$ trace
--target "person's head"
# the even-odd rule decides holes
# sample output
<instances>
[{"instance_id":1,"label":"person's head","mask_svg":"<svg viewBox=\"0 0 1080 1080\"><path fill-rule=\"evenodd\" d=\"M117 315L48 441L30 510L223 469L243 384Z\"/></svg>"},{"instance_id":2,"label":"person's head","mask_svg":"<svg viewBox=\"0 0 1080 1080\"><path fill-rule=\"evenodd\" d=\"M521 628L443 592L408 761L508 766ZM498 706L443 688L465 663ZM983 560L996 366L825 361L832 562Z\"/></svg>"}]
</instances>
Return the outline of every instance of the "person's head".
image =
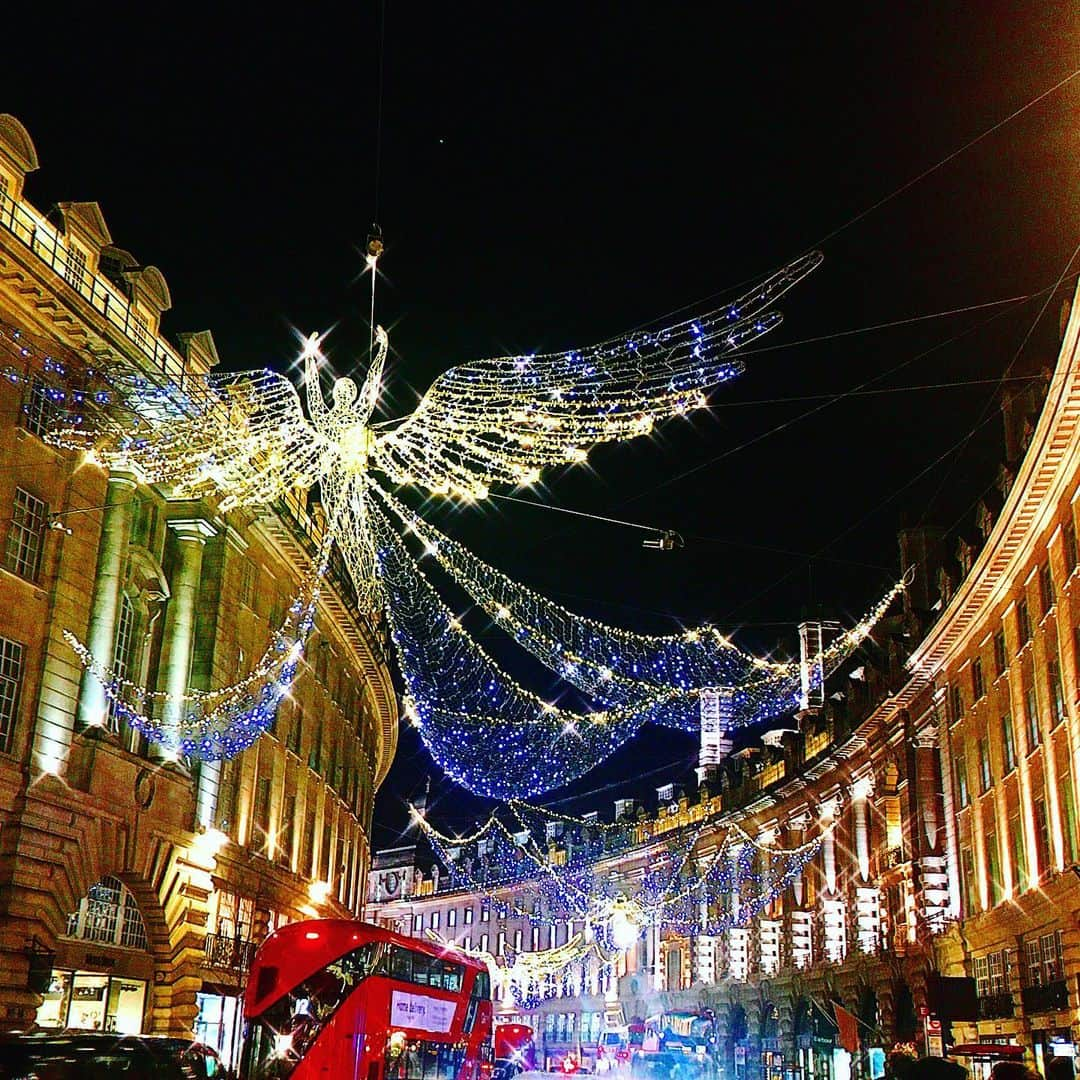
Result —
<instances>
[{"instance_id":1,"label":"person's head","mask_svg":"<svg viewBox=\"0 0 1080 1080\"><path fill-rule=\"evenodd\" d=\"M1034 1068L1020 1061L999 1061L993 1067L990 1074L990 1080L1040 1080L1038 1074Z\"/></svg>"},{"instance_id":2,"label":"person's head","mask_svg":"<svg viewBox=\"0 0 1080 1080\"><path fill-rule=\"evenodd\" d=\"M1074 1066L1072 1057L1062 1056L1055 1056L1050 1059L1045 1068L1046 1080L1073 1080L1074 1074Z\"/></svg>"}]
</instances>

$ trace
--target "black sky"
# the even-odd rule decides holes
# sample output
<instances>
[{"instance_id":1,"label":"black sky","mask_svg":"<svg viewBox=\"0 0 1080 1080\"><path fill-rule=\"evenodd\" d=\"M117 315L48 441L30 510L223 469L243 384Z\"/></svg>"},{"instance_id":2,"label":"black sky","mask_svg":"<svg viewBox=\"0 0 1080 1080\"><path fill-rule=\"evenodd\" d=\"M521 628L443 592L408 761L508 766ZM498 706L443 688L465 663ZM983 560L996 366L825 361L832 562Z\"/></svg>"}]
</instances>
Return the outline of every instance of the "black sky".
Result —
<instances>
[{"instance_id":1,"label":"black sky","mask_svg":"<svg viewBox=\"0 0 1080 1080\"><path fill-rule=\"evenodd\" d=\"M456 362L485 355L587 344L771 270L824 238L825 266L781 304L788 321L748 363L747 375L715 393L712 418L668 426L654 440L598 451L593 472L551 478L549 501L678 529L690 543L673 556L642 551L638 533L504 504L441 520L497 566L586 612L647 630L706 619L735 628L756 648L791 647L791 626L812 605L839 616L863 610L895 572L895 530L904 521L964 528L1000 457L998 426L991 422L915 484L909 482L972 428L996 387L989 384L845 398L835 403L773 399L842 392L904 364L875 385L890 388L997 378L1013 358L1041 304L1035 299L981 326L997 308L802 346L799 340L1033 292L1053 284L1080 239L1080 77L860 220L854 218L1080 67L1080 8L1075 3L898 5L566 4L386 4L381 179L376 210L375 148L379 14L376 0L359 0L344 13L254 5L228 17L189 6L5 13L1 107L21 118L35 139L43 166L27 189L40 208L62 199L98 199L116 243L163 270L174 294L168 330L212 329L226 368L285 367L295 353L292 332L336 325L330 354L342 370L367 347L367 288L359 252L376 214L388 238L378 318L394 329L394 409L407 410L435 374ZM379 803L375 844L392 843L403 821L403 800L430 765L408 731ZM694 749L688 739L653 732L575 791L682 760ZM1055 357L1057 300L1024 349L1023 365ZM442 818L468 817L477 804L437 783Z\"/></svg>"}]
</instances>

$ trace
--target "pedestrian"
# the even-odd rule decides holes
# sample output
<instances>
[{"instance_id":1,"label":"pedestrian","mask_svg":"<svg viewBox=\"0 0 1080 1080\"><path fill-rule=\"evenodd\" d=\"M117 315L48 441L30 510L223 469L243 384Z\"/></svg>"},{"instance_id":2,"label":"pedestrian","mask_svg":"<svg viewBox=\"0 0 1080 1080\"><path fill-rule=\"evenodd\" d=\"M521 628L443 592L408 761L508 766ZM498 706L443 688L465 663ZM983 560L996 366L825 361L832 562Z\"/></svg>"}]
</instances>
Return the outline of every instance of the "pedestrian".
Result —
<instances>
[{"instance_id":1,"label":"pedestrian","mask_svg":"<svg viewBox=\"0 0 1080 1080\"><path fill-rule=\"evenodd\" d=\"M993 1067L990 1074L990 1080L1041 1080L1037 1071L1031 1066L1021 1061L1006 1060L997 1062Z\"/></svg>"},{"instance_id":2,"label":"pedestrian","mask_svg":"<svg viewBox=\"0 0 1080 1080\"><path fill-rule=\"evenodd\" d=\"M1046 1080L1073 1080L1074 1074L1074 1066L1072 1057L1062 1056L1053 1056L1045 1067Z\"/></svg>"}]
</instances>

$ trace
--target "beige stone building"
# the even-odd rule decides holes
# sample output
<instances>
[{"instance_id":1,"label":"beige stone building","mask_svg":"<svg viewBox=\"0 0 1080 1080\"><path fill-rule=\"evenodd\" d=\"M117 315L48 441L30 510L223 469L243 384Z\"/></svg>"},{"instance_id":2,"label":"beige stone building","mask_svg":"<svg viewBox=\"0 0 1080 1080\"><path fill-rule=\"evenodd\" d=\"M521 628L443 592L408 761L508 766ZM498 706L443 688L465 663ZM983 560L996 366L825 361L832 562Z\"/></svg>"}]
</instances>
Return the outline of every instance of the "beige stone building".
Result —
<instances>
[{"instance_id":1,"label":"beige stone building","mask_svg":"<svg viewBox=\"0 0 1080 1080\"><path fill-rule=\"evenodd\" d=\"M596 823L551 823L551 858L591 859L598 876L634 885L644 871L674 857L666 838L706 826L695 850L702 857L730 822L791 847L831 822L835 827L803 874L747 926L706 934L716 913L702 909L699 932L679 936L663 926L647 926L610 975L593 958L570 970L544 1000L523 1000L507 956L562 946L581 926L553 907L541 882L463 890L409 848L376 854L369 892L373 915L405 933L434 934L493 954L501 1014L533 1025L543 1056L594 1055L599 1034L615 1012L628 1022L671 1010L713 1011L718 1025L717 1060L726 1077L844 1080L853 1069L870 1076L869 1050L909 1041L940 1051L932 1022L956 1008L968 1016L942 1025L950 1043L1018 1043L1041 1068L1052 1054L1072 1054L1080 1038L1080 842L1077 825L1080 766L1080 602L1076 509L1080 494L1080 306L1074 296L1063 314L1061 350L1053 369L1002 400L1006 459L977 512L974 531L947 551L940 531L910 530L900 536L902 566L919 569L900 612L884 620L843 681L791 731L766 745L742 744L703 788L661 787L649 812L624 802ZM857 1017L862 1054L852 1060L839 1045L833 1005L840 1004ZM975 1001L964 1009L960 984L942 993L937 975L974 980ZM494 856L469 846L476 873ZM500 917L500 903L511 896L516 914ZM967 1056L964 1062L983 1075L988 1062Z\"/></svg>"},{"instance_id":2,"label":"beige stone building","mask_svg":"<svg viewBox=\"0 0 1080 1080\"><path fill-rule=\"evenodd\" d=\"M52 400L33 370L72 357L127 366L149 379L177 382L208 372L219 361L210 331L179 334L173 346L160 329L172 300L163 274L114 244L97 203L65 202L43 213L24 197L24 178L39 166L34 144L15 117L0 117L0 508L0 1026L19 1029L32 1025L199 1034L232 1059L238 1036L236 1001L254 945L276 924L308 915L363 913L373 799L396 750L397 712L383 630L358 610L345 576L332 570L322 594L302 670L270 733L224 766L177 759L119 720L94 676L85 673L63 634L70 630L118 672L138 683L181 694L232 683L260 658L318 548L321 521L302 502L222 515L210 501L178 501L132 476L112 474L43 441Z\"/></svg>"}]
</instances>

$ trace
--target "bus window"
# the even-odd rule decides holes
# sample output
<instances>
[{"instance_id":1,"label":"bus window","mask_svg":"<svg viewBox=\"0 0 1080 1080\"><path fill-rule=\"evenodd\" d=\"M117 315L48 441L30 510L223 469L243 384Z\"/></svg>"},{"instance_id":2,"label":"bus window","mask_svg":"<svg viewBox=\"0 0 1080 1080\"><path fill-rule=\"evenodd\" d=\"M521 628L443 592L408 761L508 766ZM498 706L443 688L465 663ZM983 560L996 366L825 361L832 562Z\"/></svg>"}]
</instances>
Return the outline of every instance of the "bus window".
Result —
<instances>
[{"instance_id":1,"label":"bus window","mask_svg":"<svg viewBox=\"0 0 1080 1080\"><path fill-rule=\"evenodd\" d=\"M465 1060L465 1047L458 1045L419 1040L410 1040L406 1042L395 1043L391 1042L387 1049L386 1080L456 1080Z\"/></svg>"},{"instance_id":2,"label":"bus window","mask_svg":"<svg viewBox=\"0 0 1080 1080\"><path fill-rule=\"evenodd\" d=\"M406 981L413 981L413 954L408 950L395 945L391 949L390 955L389 974L391 978Z\"/></svg>"}]
</instances>

